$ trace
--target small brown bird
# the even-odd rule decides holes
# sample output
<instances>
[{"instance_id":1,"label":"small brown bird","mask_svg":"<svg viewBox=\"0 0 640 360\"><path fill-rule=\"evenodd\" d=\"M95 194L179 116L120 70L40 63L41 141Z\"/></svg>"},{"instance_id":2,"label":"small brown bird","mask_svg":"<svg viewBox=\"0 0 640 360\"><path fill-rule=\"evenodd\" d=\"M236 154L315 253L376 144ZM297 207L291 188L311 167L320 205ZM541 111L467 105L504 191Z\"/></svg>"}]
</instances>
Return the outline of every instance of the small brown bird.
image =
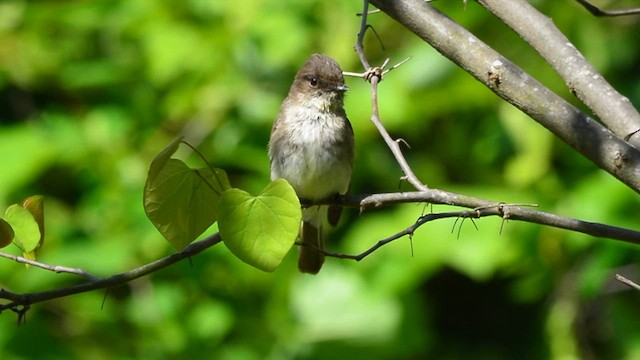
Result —
<instances>
[{"instance_id":1,"label":"small brown bird","mask_svg":"<svg viewBox=\"0 0 640 360\"><path fill-rule=\"evenodd\" d=\"M343 107L344 92L348 90L340 67L335 60L325 55L313 54L297 73L272 129L269 145L269 155L271 166L271 179L284 178L292 185L300 199L312 201L322 200L347 192L350 183L354 158L354 141L353 130ZM342 208L333 206L313 206L303 209L303 219L300 234L302 244L299 255L298 267L301 272L313 274L318 273L324 261L324 255L317 249L323 249L323 239L322 226L326 217L334 227L338 222Z\"/></svg>"}]
</instances>

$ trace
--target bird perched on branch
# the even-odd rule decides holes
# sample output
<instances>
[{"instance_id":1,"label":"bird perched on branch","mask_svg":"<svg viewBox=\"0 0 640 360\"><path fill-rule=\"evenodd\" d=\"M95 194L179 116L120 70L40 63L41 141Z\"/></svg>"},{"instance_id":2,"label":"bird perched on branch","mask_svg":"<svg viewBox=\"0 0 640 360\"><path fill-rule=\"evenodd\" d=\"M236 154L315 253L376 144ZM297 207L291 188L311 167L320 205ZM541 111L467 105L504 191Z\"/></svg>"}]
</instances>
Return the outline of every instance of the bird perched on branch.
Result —
<instances>
[{"instance_id":1,"label":"bird perched on branch","mask_svg":"<svg viewBox=\"0 0 640 360\"><path fill-rule=\"evenodd\" d=\"M310 201L318 201L346 193L350 184L354 157L354 139L352 127L343 108L344 93L349 89L344 82L342 70L335 60L325 55L313 54L297 73L287 96L273 125L269 145L269 155L271 167L271 179L284 178L291 184L300 199ZM303 219L300 233L301 245L299 255L298 267L301 272L313 274L318 273L324 261L324 254L318 250L323 249L323 233L322 228L326 217L332 226L337 225L341 212L341 206L314 205L303 209Z\"/></svg>"}]
</instances>

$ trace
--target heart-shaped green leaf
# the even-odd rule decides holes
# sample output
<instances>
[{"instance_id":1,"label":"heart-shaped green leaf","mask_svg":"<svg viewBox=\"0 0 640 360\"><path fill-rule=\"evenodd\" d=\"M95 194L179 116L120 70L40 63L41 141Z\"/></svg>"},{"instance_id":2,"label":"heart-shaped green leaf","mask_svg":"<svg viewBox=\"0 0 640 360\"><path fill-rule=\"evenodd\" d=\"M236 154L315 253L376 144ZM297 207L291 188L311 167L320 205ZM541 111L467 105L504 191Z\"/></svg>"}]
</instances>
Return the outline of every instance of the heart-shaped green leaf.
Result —
<instances>
[{"instance_id":1,"label":"heart-shaped green leaf","mask_svg":"<svg viewBox=\"0 0 640 360\"><path fill-rule=\"evenodd\" d=\"M223 170L206 168L198 169L191 169L181 161L169 158L177 149L180 140L177 140L159 154L151 164L144 192L144 208L148 217L160 232L176 249L181 250L195 239L205 230L215 222L218 216L219 199L221 194L230 187L226 174Z\"/></svg>"},{"instance_id":2,"label":"heart-shaped green leaf","mask_svg":"<svg viewBox=\"0 0 640 360\"><path fill-rule=\"evenodd\" d=\"M12 243L12 242L14 238L15 234L12 227L11 226L7 221L1 218L0 219L0 248L6 247L7 246Z\"/></svg>"},{"instance_id":3,"label":"heart-shaped green leaf","mask_svg":"<svg viewBox=\"0 0 640 360\"><path fill-rule=\"evenodd\" d=\"M37 221L34 218L30 211L17 204L13 204L5 211L5 219L11 226L15 234L15 237L13 241L24 253L29 253L35 250L39 243L41 235Z\"/></svg>"},{"instance_id":4,"label":"heart-shaped green leaf","mask_svg":"<svg viewBox=\"0 0 640 360\"><path fill-rule=\"evenodd\" d=\"M218 221L220 233L225 244L233 254L246 263L267 272L274 271L293 245L299 232L301 217L300 203L295 191L285 179L277 179L269 184L258 196L253 196L246 192L238 189L231 189L224 192L220 200L220 215Z\"/></svg>"}]
</instances>

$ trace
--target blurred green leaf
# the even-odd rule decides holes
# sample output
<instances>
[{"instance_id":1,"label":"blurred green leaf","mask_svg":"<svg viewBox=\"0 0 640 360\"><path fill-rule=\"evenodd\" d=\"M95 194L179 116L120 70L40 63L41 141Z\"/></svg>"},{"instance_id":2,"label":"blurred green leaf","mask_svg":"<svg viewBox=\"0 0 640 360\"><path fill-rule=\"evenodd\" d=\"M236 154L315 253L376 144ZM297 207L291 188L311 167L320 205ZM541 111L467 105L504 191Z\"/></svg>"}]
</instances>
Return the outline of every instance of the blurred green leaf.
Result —
<instances>
[{"instance_id":1,"label":"blurred green leaf","mask_svg":"<svg viewBox=\"0 0 640 360\"><path fill-rule=\"evenodd\" d=\"M44 197L41 195L34 195L29 197L23 201L22 206L30 212L37 224L39 229L40 234L40 238L36 247L34 250L40 248L44 241L45 232L44 217Z\"/></svg>"},{"instance_id":2,"label":"blurred green leaf","mask_svg":"<svg viewBox=\"0 0 640 360\"><path fill-rule=\"evenodd\" d=\"M29 210L17 204L13 204L5 211L5 219L12 227L15 233L14 243L25 253L33 252L38 246L41 236L38 224Z\"/></svg>"},{"instance_id":3,"label":"blurred green leaf","mask_svg":"<svg viewBox=\"0 0 640 360\"><path fill-rule=\"evenodd\" d=\"M103 309L96 309L104 294L93 292L31 307L28 331L15 331L15 316L0 316L0 352L5 359L61 358L120 359L208 358L221 359L302 358L306 359L403 358L543 359L563 356L550 348L572 336L586 352L569 356L640 359L637 296L630 291L614 291L612 270L637 271L640 253L631 245L515 221L504 224L497 218L463 222L450 219L425 224L414 235L385 246L359 263L328 258L324 272L313 278L295 273L295 256L285 256L286 269L266 274L236 259L231 252L214 249L121 288L112 289ZM150 169L148 155L182 135L227 172L237 187L258 195L270 174L266 148L272 123L300 65L315 51L333 56L345 71L363 71L353 48L360 21L354 14L363 10L361 1L52 1L0 0L0 205L3 209L30 193L47 194L47 263L75 266L105 276L127 270L166 255L167 248L141 206L140 195ZM432 187L510 203L538 203L543 211L636 229L640 215L640 197L548 133L390 17L378 13L368 18L377 35L367 31L364 44L371 65L394 64L411 55L412 59L389 74L378 88L380 117L393 137L406 140L405 156L419 178ZM640 104L640 87L636 76L640 55L637 26L627 18L576 17L581 8L572 1L535 1L535 7L549 17L608 81L635 105ZM371 88L361 79L349 78L345 108L355 131L357 154L350 193L359 194L411 190L397 180L402 174L371 121ZM545 63L525 41L480 6L463 7L459 1L439 1L433 5L576 106L582 106L551 66ZM345 208L342 225L326 235L328 249L355 254L410 225L432 207L408 203L367 212ZM13 261L0 261L3 287L24 293L68 286L68 277L45 271L16 271ZM545 331L545 324L559 316L554 307L564 293L572 296L581 326ZM433 205L433 211L449 211L448 205ZM52 304L57 316L42 316ZM633 6L633 0L624 0L615 7ZM157 173L176 155L167 155ZM206 232L217 231L215 222Z\"/></svg>"},{"instance_id":4,"label":"blurred green leaf","mask_svg":"<svg viewBox=\"0 0 640 360\"><path fill-rule=\"evenodd\" d=\"M219 228L225 245L241 260L261 270L269 272L274 271L293 245L298 234L302 215L299 200L294 190L285 179L277 179L269 184L258 196L253 196L246 192L239 189L229 189L222 195L220 209Z\"/></svg>"},{"instance_id":5,"label":"blurred green leaf","mask_svg":"<svg viewBox=\"0 0 640 360\"><path fill-rule=\"evenodd\" d=\"M12 227L11 226L7 221L1 218L0 219L0 248L6 247L7 246L12 243L12 242L14 238L15 234Z\"/></svg>"},{"instance_id":6,"label":"blurred green leaf","mask_svg":"<svg viewBox=\"0 0 640 360\"><path fill-rule=\"evenodd\" d=\"M528 116L510 104L501 104L499 113L501 121L516 148L517 153L507 162L505 170L505 177L508 182L514 185L524 187L531 185L547 173L550 165L550 158L552 147L552 134L538 124L530 120Z\"/></svg>"}]
</instances>

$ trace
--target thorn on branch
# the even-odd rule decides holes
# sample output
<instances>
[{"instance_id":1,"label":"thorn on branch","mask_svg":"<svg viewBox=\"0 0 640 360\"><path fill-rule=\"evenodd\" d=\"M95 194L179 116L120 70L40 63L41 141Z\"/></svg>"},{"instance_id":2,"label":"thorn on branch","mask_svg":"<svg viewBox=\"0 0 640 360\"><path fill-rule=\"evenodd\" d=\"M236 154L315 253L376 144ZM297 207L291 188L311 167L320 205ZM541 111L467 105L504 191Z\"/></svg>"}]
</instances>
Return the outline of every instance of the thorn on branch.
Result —
<instances>
[{"instance_id":1,"label":"thorn on branch","mask_svg":"<svg viewBox=\"0 0 640 360\"><path fill-rule=\"evenodd\" d=\"M411 149L411 147L407 141L406 142L403 138L399 138L395 140L396 142L396 143L400 144L404 144L407 148Z\"/></svg>"},{"instance_id":2,"label":"thorn on branch","mask_svg":"<svg viewBox=\"0 0 640 360\"><path fill-rule=\"evenodd\" d=\"M628 142L631 138L632 137L636 134L640 133L640 129L636 129L636 130L630 133L624 137L624 140Z\"/></svg>"},{"instance_id":3,"label":"thorn on branch","mask_svg":"<svg viewBox=\"0 0 640 360\"><path fill-rule=\"evenodd\" d=\"M369 10L367 11L367 15L368 15L381 12L381 10L379 9L372 9L374 10ZM356 12L356 16L363 16L363 13L361 12L357 13Z\"/></svg>"},{"instance_id":4,"label":"thorn on branch","mask_svg":"<svg viewBox=\"0 0 640 360\"><path fill-rule=\"evenodd\" d=\"M371 67L362 73L343 71L343 75L348 76L359 77L370 83L374 77L378 79L378 82L381 82L386 74L391 71L397 68L412 58L408 57L403 60L390 68L385 70L385 68L388 64L390 60L388 57L381 66Z\"/></svg>"},{"instance_id":5,"label":"thorn on branch","mask_svg":"<svg viewBox=\"0 0 640 360\"><path fill-rule=\"evenodd\" d=\"M481 214L479 210L473 209L474 210L466 211L462 211L459 215L454 222L451 232L452 233L453 233L455 229L459 219L462 219L458 228L458 232L456 236L456 240L460 238L461 231L463 224L466 219L470 219L476 230L480 230L479 229L477 225L473 219L476 218L480 218Z\"/></svg>"},{"instance_id":6,"label":"thorn on branch","mask_svg":"<svg viewBox=\"0 0 640 360\"><path fill-rule=\"evenodd\" d=\"M398 190L401 190L403 182L404 182L408 181L409 177L406 175L404 175L399 178L398 186Z\"/></svg>"},{"instance_id":7,"label":"thorn on branch","mask_svg":"<svg viewBox=\"0 0 640 360\"><path fill-rule=\"evenodd\" d=\"M476 230L477 232L479 229L476 223L475 222L473 217L469 217L468 219L469 219L474 226L474 227ZM480 216L478 213L478 217Z\"/></svg>"},{"instance_id":8,"label":"thorn on branch","mask_svg":"<svg viewBox=\"0 0 640 360\"><path fill-rule=\"evenodd\" d=\"M399 67L408 61L413 57L410 56L408 57L396 64L392 66L392 67L388 69L383 72L383 75L385 75L389 72ZM384 68L384 65L383 66Z\"/></svg>"}]
</instances>

